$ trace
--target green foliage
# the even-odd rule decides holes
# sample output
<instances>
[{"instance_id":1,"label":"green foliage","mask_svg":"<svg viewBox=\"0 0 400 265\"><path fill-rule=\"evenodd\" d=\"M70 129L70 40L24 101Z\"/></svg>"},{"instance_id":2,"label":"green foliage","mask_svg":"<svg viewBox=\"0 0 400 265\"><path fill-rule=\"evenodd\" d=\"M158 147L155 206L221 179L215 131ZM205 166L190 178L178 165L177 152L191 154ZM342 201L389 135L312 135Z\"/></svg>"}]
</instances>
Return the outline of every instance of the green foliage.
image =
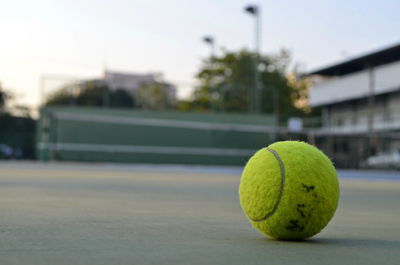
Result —
<instances>
[{"instance_id":1,"label":"green foliage","mask_svg":"<svg viewBox=\"0 0 400 265\"><path fill-rule=\"evenodd\" d=\"M68 105L73 104L75 99L70 92L68 88L63 88L49 95L45 103L46 107L47 106Z\"/></svg>"},{"instance_id":2,"label":"green foliage","mask_svg":"<svg viewBox=\"0 0 400 265\"><path fill-rule=\"evenodd\" d=\"M208 61L205 61L196 76L200 82L193 95L192 110L203 111L247 112L251 109L249 105L251 94L255 85L254 76L255 66L254 68L255 55L249 51L243 50L238 52L225 52L221 57L215 57ZM299 102L307 102L308 83L303 80L297 80L296 75L290 72L291 57L289 51L283 50L280 53L268 56L260 56L259 61L259 65L261 89L261 111L264 113L278 113L281 121L285 120L291 116L302 116L306 111L306 104L299 104ZM187 110L187 105L179 105L184 106Z\"/></svg>"},{"instance_id":3,"label":"green foliage","mask_svg":"<svg viewBox=\"0 0 400 265\"><path fill-rule=\"evenodd\" d=\"M6 107L7 99L8 101L11 97L10 93L6 91L2 88L2 87L0 82L0 114L6 112Z\"/></svg>"},{"instance_id":4,"label":"green foliage","mask_svg":"<svg viewBox=\"0 0 400 265\"><path fill-rule=\"evenodd\" d=\"M111 91L108 87L103 84L99 82L93 81L89 81L82 83L78 86L67 86L60 89L50 96L47 100L45 104L46 106L65 105L90 106L104 106L124 108L133 108L135 104L134 98L126 91L122 89L119 89Z\"/></svg>"},{"instance_id":5,"label":"green foliage","mask_svg":"<svg viewBox=\"0 0 400 265\"><path fill-rule=\"evenodd\" d=\"M182 99L177 102L177 110L180 111L184 112L188 112L193 110L193 102L190 100Z\"/></svg>"},{"instance_id":6,"label":"green foliage","mask_svg":"<svg viewBox=\"0 0 400 265\"><path fill-rule=\"evenodd\" d=\"M111 107L130 108L134 108L135 106L135 102L133 97L125 90L121 89L118 89L110 93L109 94L109 106Z\"/></svg>"},{"instance_id":7,"label":"green foliage","mask_svg":"<svg viewBox=\"0 0 400 265\"><path fill-rule=\"evenodd\" d=\"M89 106L100 106L126 108L139 108L149 110L164 110L174 108L176 104L175 93L175 88L170 84L163 82L155 82L144 84L132 95L124 89L110 90L104 83L97 81L89 81L73 86L67 86L60 89L49 97L46 102L45 106L64 105Z\"/></svg>"},{"instance_id":8,"label":"green foliage","mask_svg":"<svg viewBox=\"0 0 400 265\"><path fill-rule=\"evenodd\" d=\"M21 153L19 158L30 159L34 159L35 135L36 121L30 117L30 109L25 106L19 105L9 107L8 101L14 97L9 91L4 90L0 83L0 144L4 144L12 148L14 152L12 157L16 157L15 151L20 149Z\"/></svg>"},{"instance_id":9,"label":"green foliage","mask_svg":"<svg viewBox=\"0 0 400 265\"><path fill-rule=\"evenodd\" d=\"M137 101L139 108L146 110L155 110L157 111L171 109L175 108L176 104L175 92L175 88L171 84L164 82L154 82L150 83L144 84L137 90L136 95Z\"/></svg>"}]
</instances>

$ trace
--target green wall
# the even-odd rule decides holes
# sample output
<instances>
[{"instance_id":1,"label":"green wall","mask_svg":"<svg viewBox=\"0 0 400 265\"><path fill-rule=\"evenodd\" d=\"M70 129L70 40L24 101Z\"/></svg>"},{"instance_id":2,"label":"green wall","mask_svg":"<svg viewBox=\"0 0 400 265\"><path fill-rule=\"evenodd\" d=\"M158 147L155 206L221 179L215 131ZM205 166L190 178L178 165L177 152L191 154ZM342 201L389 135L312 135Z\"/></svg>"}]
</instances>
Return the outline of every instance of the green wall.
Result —
<instances>
[{"instance_id":1,"label":"green wall","mask_svg":"<svg viewBox=\"0 0 400 265\"><path fill-rule=\"evenodd\" d=\"M222 165L243 165L254 151L274 141L274 133L268 133L268 127L275 124L273 117L260 115L226 114L162 112L151 112L124 110L115 110L88 108L47 108L41 110L41 116L38 128L37 148L39 160L58 160L81 161L147 163L205 164Z\"/></svg>"}]
</instances>

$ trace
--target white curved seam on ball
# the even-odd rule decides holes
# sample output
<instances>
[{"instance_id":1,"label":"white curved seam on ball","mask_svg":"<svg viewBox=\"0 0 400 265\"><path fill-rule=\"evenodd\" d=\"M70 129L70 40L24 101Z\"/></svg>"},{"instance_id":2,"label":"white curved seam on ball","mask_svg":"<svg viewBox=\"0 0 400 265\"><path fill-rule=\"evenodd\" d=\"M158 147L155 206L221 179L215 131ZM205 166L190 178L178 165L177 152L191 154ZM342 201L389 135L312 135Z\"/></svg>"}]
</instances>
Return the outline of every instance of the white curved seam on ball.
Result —
<instances>
[{"instance_id":1,"label":"white curved seam on ball","mask_svg":"<svg viewBox=\"0 0 400 265\"><path fill-rule=\"evenodd\" d=\"M282 160L276 151L267 147L265 149L272 153L278 162L280 167L281 179L279 195L277 201L274 206L271 212L270 212L265 216L263 218L257 219L250 219L255 222L259 222L264 221L271 217L277 210L282 198L284 189L285 179L285 168Z\"/></svg>"}]
</instances>

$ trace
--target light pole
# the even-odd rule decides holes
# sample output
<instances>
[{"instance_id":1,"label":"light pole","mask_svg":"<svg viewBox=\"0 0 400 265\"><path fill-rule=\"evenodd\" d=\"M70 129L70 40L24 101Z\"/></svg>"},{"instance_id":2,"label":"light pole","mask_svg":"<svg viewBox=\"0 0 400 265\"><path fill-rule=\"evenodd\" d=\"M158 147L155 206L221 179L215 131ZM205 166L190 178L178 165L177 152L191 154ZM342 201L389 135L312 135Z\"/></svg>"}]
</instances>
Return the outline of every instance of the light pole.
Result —
<instances>
[{"instance_id":1,"label":"light pole","mask_svg":"<svg viewBox=\"0 0 400 265\"><path fill-rule=\"evenodd\" d=\"M204 38L203 36L203 41L210 46L211 50L210 57L210 66L211 70L214 70L214 66L215 50L215 41L214 37L210 36L205 36ZM213 111L215 110L214 101L214 91L212 91L211 94L210 100L211 110ZM209 89L212 90L212 80L213 76L210 76L210 85ZM212 71L211 72L212 74Z\"/></svg>"},{"instance_id":2,"label":"light pole","mask_svg":"<svg viewBox=\"0 0 400 265\"><path fill-rule=\"evenodd\" d=\"M261 94L262 85L261 83L259 69L258 69L260 57L260 53L261 31L261 18L260 20L261 15L261 11L259 5L252 4L254 5L249 5L245 7L244 11L252 15L255 19L255 47L254 70L254 86L252 95L250 98L250 111L257 113L261 113L261 99L262 101Z\"/></svg>"},{"instance_id":3,"label":"light pole","mask_svg":"<svg viewBox=\"0 0 400 265\"><path fill-rule=\"evenodd\" d=\"M374 118L375 114L375 101L376 79L376 71L374 66L368 66L369 91L368 100L368 108L369 112L368 119L368 142L368 156L371 156L375 154L376 143Z\"/></svg>"},{"instance_id":4,"label":"light pole","mask_svg":"<svg viewBox=\"0 0 400 265\"><path fill-rule=\"evenodd\" d=\"M212 60L214 58L215 54L215 41L213 37L211 36L205 36L204 38L203 36L203 41L210 46L211 50L211 52L210 59Z\"/></svg>"}]
</instances>

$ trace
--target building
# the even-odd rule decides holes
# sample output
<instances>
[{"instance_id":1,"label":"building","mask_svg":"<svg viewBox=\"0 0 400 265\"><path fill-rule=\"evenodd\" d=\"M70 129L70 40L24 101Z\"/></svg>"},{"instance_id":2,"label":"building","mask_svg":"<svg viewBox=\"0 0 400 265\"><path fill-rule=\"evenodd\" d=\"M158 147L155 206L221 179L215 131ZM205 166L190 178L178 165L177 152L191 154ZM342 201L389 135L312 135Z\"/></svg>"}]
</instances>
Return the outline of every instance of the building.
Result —
<instances>
[{"instance_id":1,"label":"building","mask_svg":"<svg viewBox=\"0 0 400 265\"><path fill-rule=\"evenodd\" d=\"M365 158L378 153L386 153L400 149L400 44L357 57L310 72L306 76L310 77L312 82L309 101L311 106L321 108L322 128L316 131L331 137L332 153L337 156L344 155L338 160L349 161L355 157Z\"/></svg>"},{"instance_id":2,"label":"building","mask_svg":"<svg viewBox=\"0 0 400 265\"><path fill-rule=\"evenodd\" d=\"M168 103L173 104L176 102L176 87L173 85L164 81L161 74L157 73L142 74L130 73L112 72L107 70L104 72L104 76L101 82L105 83L110 90L114 91L118 89L122 89L127 91L134 97L140 100L141 99L149 102L154 101L154 95L149 91L148 93L144 93L144 91L138 91L144 85L146 85L158 83L160 88L164 91L165 95L165 99ZM140 94L137 93L140 92Z\"/></svg>"},{"instance_id":3,"label":"building","mask_svg":"<svg viewBox=\"0 0 400 265\"><path fill-rule=\"evenodd\" d=\"M323 127L328 128L334 131L349 132L360 132L377 131L400 130L400 44L394 46L358 57L347 61L314 71L307 75L312 77L313 84L310 93L310 106L322 108Z\"/></svg>"},{"instance_id":4,"label":"building","mask_svg":"<svg viewBox=\"0 0 400 265\"><path fill-rule=\"evenodd\" d=\"M104 73L103 81L106 83L111 90L124 89L133 94L137 91L138 88L145 84L153 83L161 79L161 75L153 73L145 74L127 73L117 72L113 72L106 70Z\"/></svg>"}]
</instances>

